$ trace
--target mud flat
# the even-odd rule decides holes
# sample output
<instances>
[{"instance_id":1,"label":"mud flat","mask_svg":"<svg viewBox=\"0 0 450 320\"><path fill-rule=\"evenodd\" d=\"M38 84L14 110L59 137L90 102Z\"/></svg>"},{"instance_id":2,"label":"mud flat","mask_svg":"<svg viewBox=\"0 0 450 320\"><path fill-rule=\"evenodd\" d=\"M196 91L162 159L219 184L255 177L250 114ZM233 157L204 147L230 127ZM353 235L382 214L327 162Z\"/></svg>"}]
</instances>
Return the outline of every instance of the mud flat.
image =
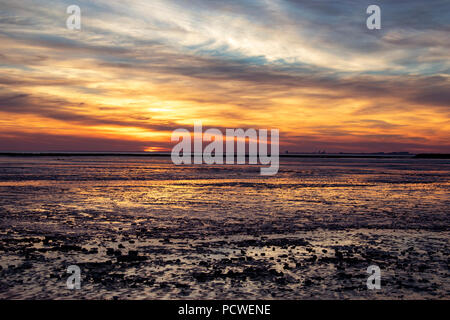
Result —
<instances>
[{"instance_id":1,"label":"mud flat","mask_svg":"<svg viewBox=\"0 0 450 320\"><path fill-rule=\"evenodd\" d=\"M449 163L426 160L371 160L365 164L354 160L305 160L282 163L278 177L263 179L254 174L259 168L247 167L240 171L233 167L175 168L163 159L148 160L84 159L0 160L0 299L198 299L202 298L247 299L446 299L450 299L449 270ZM73 291L66 288L66 267L74 264L81 268L81 289ZM368 290L366 268L375 264L381 268L381 290Z\"/></svg>"},{"instance_id":2,"label":"mud flat","mask_svg":"<svg viewBox=\"0 0 450 320\"><path fill-rule=\"evenodd\" d=\"M269 234L265 236L246 235L184 237L180 234L160 238L144 233L128 231L118 237L112 234L93 239L84 235L69 237L57 234L38 236L31 233L27 236L13 232L2 235L1 240L2 265L1 298L8 298L125 298L139 299L180 298L290 298L448 298L450 288L448 284L448 232L429 232L409 230L384 230L364 229L348 231L320 229L289 234L282 237ZM66 266L76 264L82 269L82 289L74 292L65 288ZM378 265L382 271L382 289L375 291L367 290L366 283L367 275L366 270L369 265Z\"/></svg>"}]
</instances>

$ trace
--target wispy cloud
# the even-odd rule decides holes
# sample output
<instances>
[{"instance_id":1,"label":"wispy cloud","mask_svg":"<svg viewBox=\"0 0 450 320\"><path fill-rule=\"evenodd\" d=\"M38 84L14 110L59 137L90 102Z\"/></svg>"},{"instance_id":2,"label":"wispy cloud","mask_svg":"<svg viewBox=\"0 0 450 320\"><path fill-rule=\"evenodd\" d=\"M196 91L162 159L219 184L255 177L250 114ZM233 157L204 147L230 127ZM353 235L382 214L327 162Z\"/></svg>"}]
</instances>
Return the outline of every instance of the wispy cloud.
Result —
<instances>
[{"instance_id":1,"label":"wispy cloud","mask_svg":"<svg viewBox=\"0 0 450 320\"><path fill-rule=\"evenodd\" d=\"M95 149L95 144L115 140L127 150L131 148L170 147L170 131L200 118L207 125L219 127L276 127L282 131L281 142L283 147L300 151L312 151L319 148L334 151L394 151L406 148L410 151L449 151L450 121L449 33L450 7L447 1L377 1L382 9L382 30L367 30L365 25L367 1L361 1L231 0L227 1L205 0L135 0L123 2L103 1L76 1L82 10L82 31L66 30L66 9L73 1L28 1L18 2L0 1L0 39L2 46L0 53L0 80L1 150L11 148L11 139L29 141L31 132L48 136L46 142L35 148L49 149L53 140L56 148L79 149L83 140ZM67 143L59 144L63 136Z\"/></svg>"}]
</instances>

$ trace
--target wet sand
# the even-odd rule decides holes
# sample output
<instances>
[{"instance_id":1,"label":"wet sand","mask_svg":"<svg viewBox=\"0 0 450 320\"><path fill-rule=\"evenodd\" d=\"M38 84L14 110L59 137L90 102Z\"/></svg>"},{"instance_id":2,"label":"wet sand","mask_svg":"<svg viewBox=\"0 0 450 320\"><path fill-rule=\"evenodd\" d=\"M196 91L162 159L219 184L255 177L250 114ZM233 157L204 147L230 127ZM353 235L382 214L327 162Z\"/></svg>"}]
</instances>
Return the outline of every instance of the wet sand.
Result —
<instances>
[{"instance_id":1,"label":"wet sand","mask_svg":"<svg viewBox=\"0 0 450 320\"><path fill-rule=\"evenodd\" d=\"M261 178L258 166L199 166L174 167L168 159L72 157L16 158L0 157L0 298L17 299L267 299L446 299L450 298L449 265L450 160L420 159L283 159L278 176ZM66 268L74 263L82 269L81 290L66 289ZM381 290L368 290L366 270L371 264L381 267Z\"/></svg>"}]
</instances>

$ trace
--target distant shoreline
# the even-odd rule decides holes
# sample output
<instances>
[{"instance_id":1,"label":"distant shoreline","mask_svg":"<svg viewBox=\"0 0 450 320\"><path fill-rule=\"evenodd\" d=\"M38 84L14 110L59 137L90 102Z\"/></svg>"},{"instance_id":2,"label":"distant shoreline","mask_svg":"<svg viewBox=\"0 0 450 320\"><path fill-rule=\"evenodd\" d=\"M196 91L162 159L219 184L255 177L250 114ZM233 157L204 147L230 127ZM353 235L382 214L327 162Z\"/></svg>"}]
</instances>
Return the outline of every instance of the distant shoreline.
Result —
<instances>
[{"instance_id":1,"label":"distant shoreline","mask_svg":"<svg viewBox=\"0 0 450 320\"><path fill-rule=\"evenodd\" d=\"M170 157L171 153L130 152L0 152L0 156L9 157L75 157L85 156L98 157L105 157L109 156L120 157ZM430 159L450 159L450 154L420 154L398 153L357 153L317 154L280 154L280 158L407 158Z\"/></svg>"}]
</instances>

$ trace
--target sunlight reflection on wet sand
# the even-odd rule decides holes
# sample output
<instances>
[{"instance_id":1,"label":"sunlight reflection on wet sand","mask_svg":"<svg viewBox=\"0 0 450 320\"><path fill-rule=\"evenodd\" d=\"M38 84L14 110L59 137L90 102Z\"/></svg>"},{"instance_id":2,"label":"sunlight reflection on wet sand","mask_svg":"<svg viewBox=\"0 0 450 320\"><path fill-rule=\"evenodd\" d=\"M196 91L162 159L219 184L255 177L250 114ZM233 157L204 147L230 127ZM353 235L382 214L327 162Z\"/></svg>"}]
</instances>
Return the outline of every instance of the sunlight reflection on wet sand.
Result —
<instances>
[{"instance_id":1,"label":"sunlight reflection on wet sand","mask_svg":"<svg viewBox=\"0 0 450 320\"><path fill-rule=\"evenodd\" d=\"M258 166L174 166L165 158L90 158L84 157L12 158L2 157L0 161L1 273L0 296L4 298L168 298L384 298L449 298L447 258L449 233L448 228L450 172L450 161L439 160L391 159L287 159L282 161L279 174L272 177L260 177ZM366 267L374 262L384 270L384 290L373 292L365 289ZM65 266L79 264L83 272L83 289L74 293L65 289Z\"/></svg>"}]
</instances>

